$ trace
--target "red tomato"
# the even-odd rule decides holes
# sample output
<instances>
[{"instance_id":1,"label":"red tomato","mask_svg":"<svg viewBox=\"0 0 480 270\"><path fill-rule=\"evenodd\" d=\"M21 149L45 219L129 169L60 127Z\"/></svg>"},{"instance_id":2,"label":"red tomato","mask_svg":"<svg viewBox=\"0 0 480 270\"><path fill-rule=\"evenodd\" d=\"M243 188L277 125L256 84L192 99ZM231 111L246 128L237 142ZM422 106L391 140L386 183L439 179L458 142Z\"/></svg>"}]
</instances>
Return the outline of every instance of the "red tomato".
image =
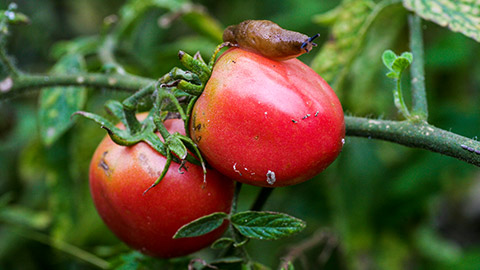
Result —
<instances>
[{"instance_id":1,"label":"red tomato","mask_svg":"<svg viewBox=\"0 0 480 270\"><path fill-rule=\"evenodd\" d=\"M345 132L344 117L341 105L335 93L325 81L310 68L297 59L278 62L241 49L234 48L229 50L219 58L203 93L195 104L190 125L191 134L209 164L222 173L238 181L258 186L271 187L286 186L306 181L326 168L338 155L343 145Z\"/></svg>"},{"instance_id":2,"label":"red tomato","mask_svg":"<svg viewBox=\"0 0 480 270\"><path fill-rule=\"evenodd\" d=\"M200 217L216 212L229 212L233 195L234 186L232 181L223 176L214 170L208 170L206 187L202 189L203 179L202 167L188 163L182 174L178 172L179 165L173 161L165 178L156 186L143 195L144 191L151 186L161 173L167 159L144 143L139 143L131 147L118 146L107 136L99 145L92 159L90 167L90 186L92 197L99 214L108 227L123 241L132 248L149 255L165 258L181 256L194 252L209 245L223 234L227 226L226 222L219 228L203 236L179 239L171 238L180 227ZM165 125L170 132L176 132L184 133L184 126L181 120L166 120Z\"/></svg>"}]
</instances>

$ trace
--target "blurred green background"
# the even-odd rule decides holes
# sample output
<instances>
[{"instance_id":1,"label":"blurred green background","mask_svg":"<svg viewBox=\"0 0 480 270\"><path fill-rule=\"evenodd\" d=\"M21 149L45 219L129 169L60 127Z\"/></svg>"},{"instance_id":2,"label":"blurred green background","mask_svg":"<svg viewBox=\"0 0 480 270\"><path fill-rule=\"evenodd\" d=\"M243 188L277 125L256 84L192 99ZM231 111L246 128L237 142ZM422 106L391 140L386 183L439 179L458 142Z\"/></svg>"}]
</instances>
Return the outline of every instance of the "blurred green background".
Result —
<instances>
[{"instance_id":1,"label":"blurred green background","mask_svg":"<svg viewBox=\"0 0 480 270\"><path fill-rule=\"evenodd\" d=\"M302 249L310 239L318 240L295 261L297 269L480 269L480 171L475 166L441 155L369 139L347 137L343 152L334 164L316 178L299 185L276 189L263 209L285 212L307 221L308 226L302 233L284 240L271 242L251 241L247 247L254 259L275 269L283 256ZM88 168L90 157L105 132L93 123L81 119L57 141L48 147L40 139L38 117L38 94L32 94L0 103L0 269L97 269L97 259L112 260L130 251L108 231L95 211L88 190ZM176 54L181 49L194 54L198 49L207 60L219 40L213 35L195 29L195 16L175 16L175 11L190 1L51 0L17 1L20 11L29 16L32 24L12 27L6 48L24 72L48 72L62 52L80 46L90 71L101 71L101 64L85 43L95 44L107 30L103 18L113 14L123 14L124 18L131 12L142 10L122 31L116 53L118 61L130 72L157 79L179 63ZM381 58L384 49L392 49L398 53L408 50L407 11L400 5L393 5L380 12L364 36L358 35L358 30L369 13L375 1L346 0L336 17L334 24L326 25L325 20L316 16L341 5L341 1L288 0L282 1L225 0L221 1L194 1L201 18L214 19L222 27L248 19L270 19L285 28L309 34L320 33L319 48L299 58L317 69L336 89L347 114L398 120L392 97L393 81L386 78ZM424 21L426 83L429 106L429 123L473 139L480 133L480 45L473 40L432 23ZM104 115L103 104L107 99L123 99L128 93L89 89L85 110ZM247 209L259 189L245 186L240 198L240 209ZM195 255L210 259L215 253L205 250ZM5 9L10 1L1 0L0 9ZM186 269L184 261L178 260L174 263ZM167 269L173 265L165 262L161 269ZM143 9L147 2L157 4ZM408 77L404 82L408 90Z\"/></svg>"}]
</instances>

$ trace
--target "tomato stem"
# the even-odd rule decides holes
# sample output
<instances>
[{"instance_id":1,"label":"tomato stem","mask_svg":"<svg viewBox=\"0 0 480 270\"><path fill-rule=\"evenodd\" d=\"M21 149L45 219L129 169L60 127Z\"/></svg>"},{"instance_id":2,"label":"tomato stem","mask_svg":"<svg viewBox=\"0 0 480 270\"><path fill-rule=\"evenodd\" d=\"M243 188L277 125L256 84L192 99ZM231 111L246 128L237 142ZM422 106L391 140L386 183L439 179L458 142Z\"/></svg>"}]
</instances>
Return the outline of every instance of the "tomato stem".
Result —
<instances>
[{"instance_id":1,"label":"tomato stem","mask_svg":"<svg viewBox=\"0 0 480 270\"><path fill-rule=\"evenodd\" d=\"M410 72L411 72L412 98L412 113L420 120L426 121L428 117L428 110L427 103L425 86L424 65L424 52L422 36L422 29L421 18L416 15L409 15L408 22L409 20L410 36L410 48L412 52L414 61L412 62Z\"/></svg>"},{"instance_id":2,"label":"tomato stem","mask_svg":"<svg viewBox=\"0 0 480 270\"><path fill-rule=\"evenodd\" d=\"M250 208L250 210L255 211L259 211L261 210L271 194L273 192L274 188L262 187L256 198L254 202Z\"/></svg>"}]
</instances>

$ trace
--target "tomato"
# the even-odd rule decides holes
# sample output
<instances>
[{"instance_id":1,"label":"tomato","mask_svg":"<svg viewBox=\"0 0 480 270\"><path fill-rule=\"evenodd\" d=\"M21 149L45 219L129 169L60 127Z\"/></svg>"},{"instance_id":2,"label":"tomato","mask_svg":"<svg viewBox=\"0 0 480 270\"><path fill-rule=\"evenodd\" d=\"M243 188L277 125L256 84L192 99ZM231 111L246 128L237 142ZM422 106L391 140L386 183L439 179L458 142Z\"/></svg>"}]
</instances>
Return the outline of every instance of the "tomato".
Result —
<instances>
[{"instance_id":1,"label":"tomato","mask_svg":"<svg viewBox=\"0 0 480 270\"><path fill-rule=\"evenodd\" d=\"M238 181L258 186L275 187L291 185L306 181L326 168L338 155L343 145L345 133L344 116L341 105L335 93L325 81L310 68L297 59L292 59L285 61L275 61L245 50L234 48L224 53L217 61L204 91L194 106L190 126L191 135L209 164L222 173Z\"/></svg>"},{"instance_id":2,"label":"tomato","mask_svg":"<svg viewBox=\"0 0 480 270\"><path fill-rule=\"evenodd\" d=\"M98 212L105 223L115 234L119 238L132 248L140 251L148 255L165 258L181 256L194 252L207 246L221 236L228 225L226 222L219 228L205 235L191 238L173 239L171 238L180 227L200 217L216 212L229 212L233 195L234 186L232 181L212 169L208 169L206 186L202 189L203 181L203 172L200 166L187 163L181 174L178 171L179 165L173 161L164 179L155 187L143 194L146 189L152 185L161 173L167 159L145 143L139 143L130 147L118 146L107 135L95 151L90 166L90 187L93 200ZM177 132L184 133L184 126L182 121L178 119L172 119L165 122L167 129L171 132Z\"/></svg>"}]
</instances>

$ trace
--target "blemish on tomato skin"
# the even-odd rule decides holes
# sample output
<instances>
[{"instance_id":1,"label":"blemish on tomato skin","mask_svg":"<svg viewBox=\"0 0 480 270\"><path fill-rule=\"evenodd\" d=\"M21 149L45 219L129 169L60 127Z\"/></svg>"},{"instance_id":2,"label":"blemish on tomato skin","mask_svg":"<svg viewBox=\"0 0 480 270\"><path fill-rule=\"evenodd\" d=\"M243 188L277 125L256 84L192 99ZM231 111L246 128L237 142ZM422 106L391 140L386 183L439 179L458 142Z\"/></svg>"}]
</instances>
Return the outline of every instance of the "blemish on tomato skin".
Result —
<instances>
[{"instance_id":1,"label":"blemish on tomato skin","mask_svg":"<svg viewBox=\"0 0 480 270\"><path fill-rule=\"evenodd\" d=\"M105 158L108 153L108 151L105 151L102 155L102 156L98 164L98 168L99 166L104 172L106 176L110 176L110 174L111 172L109 167L105 160Z\"/></svg>"},{"instance_id":2,"label":"blemish on tomato skin","mask_svg":"<svg viewBox=\"0 0 480 270\"><path fill-rule=\"evenodd\" d=\"M302 120L304 120L311 116L310 114L306 114L303 118L302 116Z\"/></svg>"},{"instance_id":3,"label":"blemish on tomato skin","mask_svg":"<svg viewBox=\"0 0 480 270\"><path fill-rule=\"evenodd\" d=\"M236 162L233 166L233 170L241 176L242 176L242 174L236 167L237 163Z\"/></svg>"},{"instance_id":4,"label":"blemish on tomato skin","mask_svg":"<svg viewBox=\"0 0 480 270\"><path fill-rule=\"evenodd\" d=\"M154 177L158 177L161 173L155 172L155 170L151 167L149 163L148 158L145 154L141 153L138 156L140 163L144 169L150 176Z\"/></svg>"},{"instance_id":5,"label":"blemish on tomato skin","mask_svg":"<svg viewBox=\"0 0 480 270\"><path fill-rule=\"evenodd\" d=\"M274 172L270 170L268 170L267 175L266 173L267 178L266 180L269 185L273 185L276 181L276 177Z\"/></svg>"}]
</instances>

